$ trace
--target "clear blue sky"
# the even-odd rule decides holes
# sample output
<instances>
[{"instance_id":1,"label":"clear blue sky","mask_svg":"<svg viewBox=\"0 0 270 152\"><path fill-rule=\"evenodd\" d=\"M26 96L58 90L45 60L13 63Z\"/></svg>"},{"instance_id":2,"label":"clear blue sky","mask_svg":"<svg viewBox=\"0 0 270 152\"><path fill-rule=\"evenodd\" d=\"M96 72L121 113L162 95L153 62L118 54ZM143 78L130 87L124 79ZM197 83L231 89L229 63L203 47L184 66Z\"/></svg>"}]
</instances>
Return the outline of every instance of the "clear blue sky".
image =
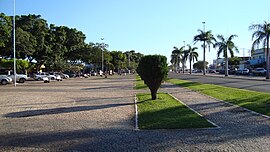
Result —
<instances>
[{"instance_id":1,"label":"clear blue sky","mask_svg":"<svg viewBox=\"0 0 270 152\"><path fill-rule=\"evenodd\" d=\"M235 41L242 55L244 49L246 56L251 45L251 32L247 27L253 23L261 23L269 20L269 16L270 0L188 0L98 0L16 0L16 15L39 14L50 24L65 25L83 31L87 37L86 42L101 42L100 38L103 37L105 38L104 42L109 44L109 51L116 50L125 51L134 50L146 54L159 54L166 55L169 59L173 46L182 46L184 41L188 44L192 44L193 37L198 33L196 29L203 29L202 21L206 21L206 30L212 30L214 35L221 34L228 36L232 34L237 34L238 36ZM13 0L0 0L0 11L8 15L13 15ZM212 51L206 53L207 61L212 62L212 59L216 58L216 52L213 48ZM198 51L200 56L199 59L202 60L202 49L198 43Z\"/></svg>"}]
</instances>

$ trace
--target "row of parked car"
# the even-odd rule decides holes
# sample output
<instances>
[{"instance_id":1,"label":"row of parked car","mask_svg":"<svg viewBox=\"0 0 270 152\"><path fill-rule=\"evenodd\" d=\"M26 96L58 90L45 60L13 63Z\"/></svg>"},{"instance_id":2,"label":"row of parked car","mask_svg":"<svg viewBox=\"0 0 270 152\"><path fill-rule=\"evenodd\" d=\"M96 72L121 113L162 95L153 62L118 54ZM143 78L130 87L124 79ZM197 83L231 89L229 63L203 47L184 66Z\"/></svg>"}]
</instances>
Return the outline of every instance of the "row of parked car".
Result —
<instances>
[{"instance_id":1,"label":"row of parked car","mask_svg":"<svg viewBox=\"0 0 270 152\"><path fill-rule=\"evenodd\" d=\"M39 72L41 73L34 74L34 75L33 79L39 81L45 81L43 82L48 83L52 80L61 81L64 79L68 79L69 77L69 75L61 73L55 72L50 73L46 72ZM1 85L5 85L11 83L15 81L15 77L14 74L9 74L7 75L0 75L0 81ZM25 81L31 79L24 74L16 74L16 82L19 83L24 83Z\"/></svg>"},{"instance_id":2,"label":"row of parked car","mask_svg":"<svg viewBox=\"0 0 270 152\"><path fill-rule=\"evenodd\" d=\"M38 73L34 75L34 79L38 81L42 81L41 80L45 82L46 83L48 83L52 80L62 81L64 79L68 79L69 77L69 75L61 73L55 72L50 73L44 72L40 72L42 73Z\"/></svg>"},{"instance_id":3,"label":"row of parked car","mask_svg":"<svg viewBox=\"0 0 270 152\"><path fill-rule=\"evenodd\" d=\"M264 68L260 68L250 69L244 68L246 69L229 69L229 74L244 75L251 75L258 76L262 76L266 75L266 70ZM219 70L220 75L221 74L224 74L225 72L225 70ZM216 72L212 72L210 73L214 73Z\"/></svg>"}]
</instances>

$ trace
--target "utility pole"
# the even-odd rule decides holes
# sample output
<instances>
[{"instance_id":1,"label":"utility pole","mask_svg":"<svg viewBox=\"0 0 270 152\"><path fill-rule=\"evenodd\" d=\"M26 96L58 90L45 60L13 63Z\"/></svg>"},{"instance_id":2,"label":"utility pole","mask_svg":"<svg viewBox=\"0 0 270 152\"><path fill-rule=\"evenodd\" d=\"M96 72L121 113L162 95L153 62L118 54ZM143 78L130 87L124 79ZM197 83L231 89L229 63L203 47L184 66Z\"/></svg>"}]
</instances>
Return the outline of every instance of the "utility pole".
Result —
<instances>
[{"instance_id":1,"label":"utility pole","mask_svg":"<svg viewBox=\"0 0 270 152\"><path fill-rule=\"evenodd\" d=\"M101 45L102 53L102 62L101 71L104 72L104 62L103 64L104 60L103 62L104 58L104 41L103 43L104 38L101 38L102 42L101 44L102 46Z\"/></svg>"},{"instance_id":2,"label":"utility pole","mask_svg":"<svg viewBox=\"0 0 270 152\"><path fill-rule=\"evenodd\" d=\"M204 64L203 62L204 66L203 69L204 67L203 71L203 75L205 75L206 68L205 61L205 44L206 46L205 41L206 41L205 38L206 40L205 29L205 22L201 22L203 23L204 37L204 41L203 48L204 49L203 58Z\"/></svg>"},{"instance_id":3,"label":"utility pole","mask_svg":"<svg viewBox=\"0 0 270 152\"><path fill-rule=\"evenodd\" d=\"M15 31L15 18L16 14L15 9L15 0L12 2L14 2L13 5L14 3L13 8L13 46L14 60L14 68L13 72L14 76L14 85L16 88L16 74L17 76L16 71L16 46L15 42L16 44Z\"/></svg>"}]
</instances>

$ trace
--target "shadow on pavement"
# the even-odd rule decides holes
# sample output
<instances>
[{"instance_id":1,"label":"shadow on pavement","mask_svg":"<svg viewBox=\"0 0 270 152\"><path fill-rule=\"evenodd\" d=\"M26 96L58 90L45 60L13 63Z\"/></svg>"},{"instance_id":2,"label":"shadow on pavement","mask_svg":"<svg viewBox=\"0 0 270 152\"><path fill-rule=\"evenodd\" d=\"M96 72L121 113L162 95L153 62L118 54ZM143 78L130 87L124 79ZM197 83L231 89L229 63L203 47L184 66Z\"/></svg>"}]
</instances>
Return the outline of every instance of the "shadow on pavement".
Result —
<instances>
[{"instance_id":1,"label":"shadow on pavement","mask_svg":"<svg viewBox=\"0 0 270 152\"><path fill-rule=\"evenodd\" d=\"M81 106L71 107L57 108L47 109L31 110L16 112L5 114L4 117L11 118L29 117L37 116L41 115L45 115L58 114L67 113L83 111L93 110L109 108L123 106L129 105L133 105L133 103L118 103L116 104L110 104L94 106Z\"/></svg>"}]
</instances>

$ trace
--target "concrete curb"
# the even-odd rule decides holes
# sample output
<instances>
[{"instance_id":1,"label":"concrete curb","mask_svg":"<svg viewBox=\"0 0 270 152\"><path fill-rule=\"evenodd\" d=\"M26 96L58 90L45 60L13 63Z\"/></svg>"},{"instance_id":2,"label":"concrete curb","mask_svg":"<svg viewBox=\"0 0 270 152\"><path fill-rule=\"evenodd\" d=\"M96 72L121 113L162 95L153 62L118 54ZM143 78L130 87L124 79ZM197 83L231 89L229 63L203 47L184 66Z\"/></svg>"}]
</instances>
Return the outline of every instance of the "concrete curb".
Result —
<instances>
[{"instance_id":1,"label":"concrete curb","mask_svg":"<svg viewBox=\"0 0 270 152\"><path fill-rule=\"evenodd\" d=\"M207 119L202 115L187 105L178 99L174 96L168 92L166 92L176 100L187 107L195 113L204 118L210 123L214 126L216 127L212 127L206 128L204 129L213 129L222 128L213 122Z\"/></svg>"},{"instance_id":2,"label":"concrete curb","mask_svg":"<svg viewBox=\"0 0 270 152\"><path fill-rule=\"evenodd\" d=\"M135 94L134 101L134 103L135 107L134 105L135 111L135 130L139 130L138 123L138 111L137 102L137 98Z\"/></svg>"},{"instance_id":3,"label":"concrete curb","mask_svg":"<svg viewBox=\"0 0 270 152\"><path fill-rule=\"evenodd\" d=\"M191 91L192 91L196 92L204 96L206 96L215 100L223 102L227 104L235 107L244 109L244 110L254 114L255 115L264 117L268 119L270 119L270 116L265 115L251 110L244 107L239 106L226 101L215 98L211 96L209 96L200 92L189 89L190 88L182 87ZM182 86L177 86L180 87ZM173 85L175 85L174 83Z\"/></svg>"},{"instance_id":4,"label":"concrete curb","mask_svg":"<svg viewBox=\"0 0 270 152\"><path fill-rule=\"evenodd\" d=\"M270 119L270 116L265 115L251 110L244 107L242 107L240 106L226 101L215 98L211 96L209 96L205 94L198 92L196 92L202 95L206 96L218 101L223 102L226 104L231 105L229 106L233 106L237 108L241 108L246 111L258 116L261 116L265 118Z\"/></svg>"}]
</instances>

